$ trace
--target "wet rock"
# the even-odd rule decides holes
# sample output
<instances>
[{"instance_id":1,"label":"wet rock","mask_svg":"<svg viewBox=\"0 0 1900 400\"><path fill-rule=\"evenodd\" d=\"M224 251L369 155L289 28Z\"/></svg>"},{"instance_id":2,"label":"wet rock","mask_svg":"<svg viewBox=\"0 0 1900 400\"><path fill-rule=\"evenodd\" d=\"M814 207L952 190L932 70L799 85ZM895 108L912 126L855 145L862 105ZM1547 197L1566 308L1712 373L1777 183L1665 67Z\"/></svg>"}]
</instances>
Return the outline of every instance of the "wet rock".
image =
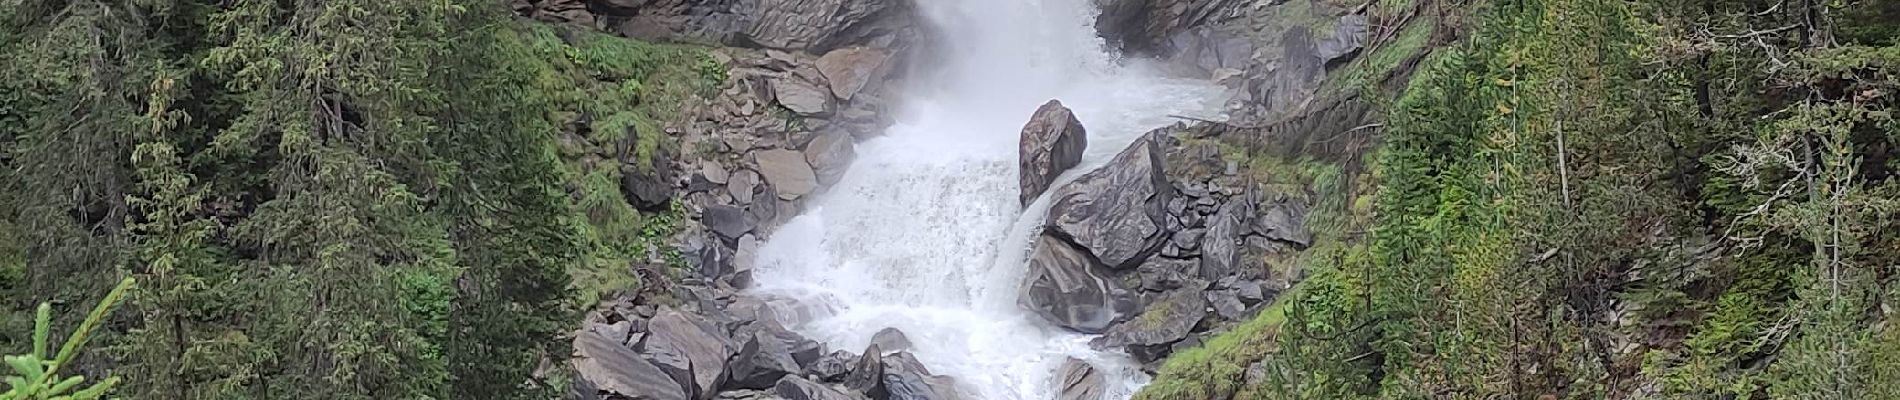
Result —
<instances>
[{"instance_id":1,"label":"wet rock","mask_svg":"<svg viewBox=\"0 0 1900 400\"><path fill-rule=\"evenodd\" d=\"M774 393L787 400L865 400L864 396L853 393L843 392L821 383L811 381L795 375L788 375L774 384Z\"/></svg>"},{"instance_id":2,"label":"wet rock","mask_svg":"<svg viewBox=\"0 0 1900 400\"><path fill-rule=\"evenodd\" d=\"M858 356L847 351L837 350L820 357L807 368L808 373L820 380L830 382L840 381L851 372L853 363L857 360Z\"/></svg>"},{"instance_id":3,"label":"wet rock","mask_svg":"<svg viewBox=\"0 0 1900 400\"><path fill-rule=\"evenodd\" d=\"M803 153L790 150L763 150L752 153L766 182L770 184L781 200L793 200L810 193L817 187L817 178L810 164L808 164Z\"/></svg>"},{"instance_id":4,"label":"wet rock","mask_svg":"<svg viewBox=\"0 0 1900 400\"><path fill-rule=\"evenodd\" d=\"M946 376L934 375L908 352L897 352L883 356L884 371L882 375L882 383L888 394L888 400L959 400L963 398L952 379Z\"/></svg>"},{"instance_id":5,"label":"wet rock","mask_svg":"<svg viewBox=\"0 0 1900 400\"><path fill-rule=\"evenodd\" d=\"M1198 289L1180 289L1169 293L1147 306L1140 314L1126 322L1111 327L1104 335L1091 340L1090 345L1098 349L1121 349L1144 363L1156 361L1165 355L1171 344L1187 337L1192 330L1206 315L1207 303Z\"/></svg>"},{"instance_id":6,"label":"wet rock","mask_svg":"<svg viewBox=\"0 0 1900 400\"><path fill-rule=\"evenodd\" d=\"M649 321L649 333L639 352L676 378L690 378L684 380L684 391L695 398L706 399L717 393L719 385L727 378L726 360L735 354L735 350L729 345L725 334L710 323L694 315L668 309L662 311Z\"/></svg>"},{"instance_id":7,"label":"wet rock","mask_svg":"<svg viewBox=\"0 0 1900 400\"><path fill-rule=\"evenodd\" d=\"M631 350L612 339L593 332L583 332L575 336L574 346L577 356L572 362L580 381L597 389L598 393L586 393L593 396L601 393L629 398L661 400L684 400L689 399L678 383L668 378L666 373Z\"/></svg>"},{"instance_id":8,"label":"wet rock","mask_svg":"<svg viewBox=\"0 0 1900 400\"><path fill-rule=\"evenodd\" d=\"M757 223L752 215L737 207L718 205L708 206L703 212L701 220L704 225L715 233L728 240L736 240L750 232L756 227Z\"/></svg>"},{"instance_id":9,"label":"wet rock","mask_svg":"<svg viewBox=\"0 0 1900 400\"><path fill-rule=\"evenodd\" d=\"M872 337L871 343L884 351L902 351L911 349L912 343L903 332L895 328L884 328L875 333Z\"/></svg>"},{"instance_id":10,"label":"wet rock","mask_svg":"<svg viewBox=\"0 0 1900 400\"><path fill-rule=\"evenodd\" d=\"M865 394L871 398L882 399L886 398L886 393L882 377L884 373L884 365L881 360L882 350L875 344L871 344L856 360L849 374L845 377L843 384L849 391Z\"/></svg>"},{"instance_id":11,"label":"wet rock","mask_svg":"<svg viewBox=\"0 0 1900 400\"><path fill-rule=\"evenodd\" d=\"M1019 151L1019 203L1026 206L1048 189L1058 175L1079 164L1087 145L1086 130L1070 110L1056 100L1051 100L1038 108L1020 132Z\"/></svg>"},{"instance_id":12,"label":"wet rock","mask_svg":"<svg viewBox=\"0 0 1900 400\"><path fill-rule=\"evenodd\" d=\"M1234 274L1239 267L1243 236L1250 227L1253 214L1252 202L1241 198L1225 203L1208 221L1209 228L1201 248L1201 262L1200 275L1203 279L1216 280Z\"/></svg>"},{"instance_id":13,"label":"wet rock","mask_svg":"<svg viewBox=\"0 0 1900 400\"><path fill-rule=\"evenodd\" d=\"M782 377L802 371L802 364L814 362L818 358L821 345L781 327L777 322L770 320L760 320L749 325L744 334L745 340L739 352L731 360L729 367L731 374L728 384L723 388L765 389L770 388Z\"/></svg>"},{"instance_id":14,"label":"wet rock","mask_svg":"<svg viewBox=\"0 0 1900 400\"><path fill-rule=\"evenodd\" d=\"M1155 252L1166 238L1162 230L1164 218L1163 208L1174 192L1164 174L1158 142L1166 132L1158 130L1144 135L1102 167L1056 189L1049 213L1048 232L1067 238L1084 248L1105 266L1114 270L1130 269Z\"/></svg>"},{"instance_id":15,"label":"wet rock","mask_svg":"<svg viewBox=\"0 0 1900 400\"><path fill-rule=\"evenodd\" d=\"M815 66L828 82L832 93L839 99L850 100L869 83L882 80L882 75L887 71L886 64L891 54L882 50L864 47L848 47L830 51L816 61Z\"/></svg>"},{"instance_id":16,"label":"wet rock","mask_svg":"<svg viewBox=\"0 0 1900 400\"><path fill-rule=\"evenodd\" d=\"M816 175L818 183L822 185L829 185L834 183L842 177L855 155L855 146L852 136L846 132L835 130L818 136L808 143L803 151L804 156Z\"/></svg>"},{"instance_id":17,"label":"wet rock","mask_svg":"<svg viewBox=\"0 0 1900 400\"><path fill-rule=\"evenodd\" d=\"M1091 263L1087 255L1067 242L1044 233L1035 243L1019 299L1019 304L1056 325L1086 333L1100 333L1113 323L1125 318L1134 306L1131 296L1118 280L1112 278L1101 268Z\"/></svg>"},{"instance_id":18,"label":"wet rock","mask_svg":"<svg viewBox=\"0 0 1900 400\"><path fill-rule=\"evenodd\" d=\"M728 284L737 289L744 289L750 287L752 283L752 272L757 258L758 250L761 244L756 235L747 234L739 239L733 259L732 270L720 277L725 279Z\"/></svg>"},{"instance_id":19,"label":"wet rock","mask_svg":"<svg viewBox=\"0 0 1900 400\"><path fill-rule=\"evenodd\" d=\"M796 113L808 116L822 116L830 113L832 106L832 97L829 91L805 80L792 77L783 77L770 80L770 84L776 99L779 104Z\"/></svg>"},{"instance_id":20,"label":"wet rock","mask_svg":"<svg viewBox=\"0 0 1900 400\"><path fill-rule=\"evenodd\" d=\"M1071 357L1067 359L1057 371L1056 376L1059 390L1057 400L1102 400L1106 390L1106 380L1105 375L1085 361Z\"/></svg>"},{"instance_id":21,"label":"wet rock","mask_svg":"<svg viewBox=\"0 0 1900 400\"><path fill-rule=\"evenodd\" d=\"M808 50L819 53L848 44L867 44L870 39L911 25L907 3L899 0L757 0L757 11L748 15L747 20L755 22L741 33L740 41L754 43L767 48Z\"/></svg>"}]
</instances>

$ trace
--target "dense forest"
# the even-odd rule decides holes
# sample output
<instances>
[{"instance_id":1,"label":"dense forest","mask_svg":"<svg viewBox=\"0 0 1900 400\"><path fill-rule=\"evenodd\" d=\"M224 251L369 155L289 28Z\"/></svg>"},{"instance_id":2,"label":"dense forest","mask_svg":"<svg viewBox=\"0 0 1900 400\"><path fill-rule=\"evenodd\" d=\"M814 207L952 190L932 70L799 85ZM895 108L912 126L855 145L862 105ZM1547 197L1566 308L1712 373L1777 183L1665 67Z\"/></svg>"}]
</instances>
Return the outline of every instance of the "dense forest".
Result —
<instances>
[{"instance_id":1,"label":"dense forest","mask_svg":"<svg viewBox=\"0 0 1900 400\"><path fill-rule=\"evenodd\" d=\"M728 70L702 44L649 42L522 18L495 0L0 0L0 354L33 354L48 334L34 325L50 313L52 337L91 333L83 356L60 353L64 374L121 378L113 395L133 399L546 399L568 393L569 334L601 298L688 269L670 238L687 217L678 202L650 208L624 199L623 177L651 172L658 157L681 148L662 131L684 99L717 91ZM1138 399L1305 398L1681 398L1900 399L1900 181L1900 0L1314 0L1369 8L1375 35L1364 54L1330 75L1321 97L1349 98L1375 110L1371 146L1290 153L1236 150L1225 157L1312 193L1315 245L1296 256L1308 276L1255 317L1168 358Z\"/></svg>"},{"instance_id":2,"label":"dense forest","mask_svg":"<svg viewBox=\"0 0 1900 400\"><path fill-rule=\"evenodd\" d=\"M139 285L94 336L92 350L69 371L116 374L126 380L116 394L133 398L363 398L549 398L563 382L539 366L564 359L562 336L601 287L633 285L627 263L648 261L649 242L670 230L667 210L639 213L620 200L618 162L580 159L558 147L555 134L585 113L596 141L633 162L656 149L653 120L668 117L664 97L697 94L718 71L695 47L647 44L580 30L522 22L493 1L28 1L0 1L0 176L0 296L0 347L19 355L29 342L35 304L51 302L57 332L65 332L123 276L138 277Z\"/></svg>"}]
</instances>

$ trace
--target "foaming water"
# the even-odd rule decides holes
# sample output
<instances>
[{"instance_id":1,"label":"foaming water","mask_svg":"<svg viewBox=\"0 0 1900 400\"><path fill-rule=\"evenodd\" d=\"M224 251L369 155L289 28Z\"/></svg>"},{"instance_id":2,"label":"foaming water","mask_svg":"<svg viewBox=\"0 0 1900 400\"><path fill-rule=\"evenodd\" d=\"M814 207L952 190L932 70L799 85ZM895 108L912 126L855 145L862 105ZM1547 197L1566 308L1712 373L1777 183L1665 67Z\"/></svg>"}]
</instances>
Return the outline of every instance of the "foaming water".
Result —
<instances>
[{"instance_id":1,"label":"foaming water","mask_svg":"<svg viewBox=\"0 0 1900 400\"><path fill-rule=\"evenodd\" d=\"M793 328L835 348L860 352L878 330L892 326L906 333L915 346L911 351L934 373L955 377L967 393L991 400L1050 399L1057 395L1052 373L1068 356L1088 360L1109 375L1111 398L1126 398L1146 380L1123 355L1090 350L1087 337L1052 326L1015 305L1028 245L1045 213L1046 198L1024 208L1017 204L1017 144L1020 129L1040 103L1057 98L1074 111L1090 133L1083 164L1062 179L1098 166L1147 130L1174 122L1169 115L1204 115L1215 108L1221 90L1203 81L1173 80L1115 64L1093 32L1090 0L960 0L918 2L924 14L950 42L939 81L927 83L907 95L898 120L883 136L858 144L858 157L837 184L815 200L811 209L778 229L760 249L754 291L798 299L823 311Z\"/></svg>"}]
</instances>

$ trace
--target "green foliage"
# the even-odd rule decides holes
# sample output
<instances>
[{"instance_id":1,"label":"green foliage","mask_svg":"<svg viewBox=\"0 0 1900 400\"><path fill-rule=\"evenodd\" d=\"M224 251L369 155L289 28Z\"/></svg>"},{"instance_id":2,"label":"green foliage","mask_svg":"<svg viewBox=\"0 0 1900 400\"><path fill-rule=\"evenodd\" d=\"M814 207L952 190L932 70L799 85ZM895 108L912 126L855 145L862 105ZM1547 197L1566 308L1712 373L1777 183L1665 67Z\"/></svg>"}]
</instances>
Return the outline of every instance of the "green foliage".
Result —
<instances>
[{"instance_id":1,"label":"green foliage","mask_svg":"<svg viewBox=\"0 0 1900 400\"><path fill-rule=\"evenodd\" d=\"M124 299L125 293L134 286L134 278L125 278L111 291L61 345L57 353L50 353L51 305L43 302L36 310L31 352L27 354L6 356L5 361L15 375L4 376L4 380L9 386L9 390L0 394L0 400L93 400L102 398L118 384L120 379L115 376L87 386L83 376L63 377L59 374L63 368L70 367L75 358L104 320Z\"/></svg>"}]
</instances>

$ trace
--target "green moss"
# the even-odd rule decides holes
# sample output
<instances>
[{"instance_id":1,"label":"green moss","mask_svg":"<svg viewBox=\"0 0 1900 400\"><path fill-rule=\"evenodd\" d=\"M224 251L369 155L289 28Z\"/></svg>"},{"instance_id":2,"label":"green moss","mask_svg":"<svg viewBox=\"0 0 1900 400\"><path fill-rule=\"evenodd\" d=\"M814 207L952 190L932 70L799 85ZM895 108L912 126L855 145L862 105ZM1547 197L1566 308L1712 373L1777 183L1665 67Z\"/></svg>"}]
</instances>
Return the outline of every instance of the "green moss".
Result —
<instances>
[{"instance_id":1,"label":"green moss","mask_svg":"<svg viewBox=\"0 0 1900 400\"><path fill-rule=\"evenodd\" d=\"M1165 361L1154 381L1134 397L1138 400L1195 400L1225 397L1235 392L1244 381L1243 375L1249 365L1270 353L1276 340L1277 331L1285 319L1284 307L1278 302L1260 312L1255 318L1207 341L1202 346L1175 353Z\"/></svg>"}]
</instances>

